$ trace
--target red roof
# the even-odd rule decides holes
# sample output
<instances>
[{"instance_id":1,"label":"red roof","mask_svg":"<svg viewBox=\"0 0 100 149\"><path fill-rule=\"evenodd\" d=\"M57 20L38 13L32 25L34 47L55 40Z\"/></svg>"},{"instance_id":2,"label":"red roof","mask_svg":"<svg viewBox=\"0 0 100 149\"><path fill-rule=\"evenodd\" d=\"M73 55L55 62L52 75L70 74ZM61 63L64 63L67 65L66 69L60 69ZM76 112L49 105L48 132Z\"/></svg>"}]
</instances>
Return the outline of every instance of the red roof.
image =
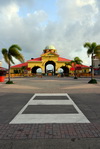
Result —
<instances>
[{"instance_id":1,"label":"red roof","mask_svg":"<svg viewBox=\"0 0 100 149\"><path fill-rule=\"evenodd\" d=\"M85 65L79 64L81 65L77 64L76 63L76 67L88 68L89 68L91 67Z\"/></svg>"},{"instance_id":2,"label":"red roof","mask_svg":"<svg viewBox=\"0 0 100 149\"><path fill-rule=\"evenodd\" d=\"M65 58L59 57L58 56L58 61L63 61L64 63L64 61L68 62L72 60L70 60ZM34 59L28 60L28 62L31 61L42 61L42 59L43 58L39 57ZM56 55L57 55L57 54L56 53Z\"/></svg>"},{"instance_id":3,"label":"red roof","mask_svg":"<svg viewBox=\"0 0 100 149\"><path fill-rule=\"evenodd\" d=\"M74 71L76 67L76 70L81 70L83 68L91 68L89 66L83 65L79 64L81 65L77 64L76 64L75 68L73 65L70 69L72 71Z\"/></svg>"},{"instance_id":4,"label":"red roof","mask_svg":"<svg viewBox=\"0 0 100 149\"><path fill-rule=\"evenodd\" d=\"M59 57L58 56L58 61L63 61L64 63L64 61L68 62L72 60L70 60L65 58Z\"/></svg>"},{"instance_id":5,"label":"red roof","mask_svg":"<svg viewBox=\"0 0 100 149\"><path fill-rule=\"evenodd\" d=\"M23 66L28 66L28 62L36 62L34 61L38 62L42 61L42 58L40 57L33 59L27 61L27 62L16 65L10 67L13 68L21 68ZM58 58L58 62L70 62L71 60L65 58L59 57ZM83 65L78 65L77 63L76 67L87 68L91 68L89 66ZM74 70L74 66L72 64L72 66L70 70L72 69L73 70Z\"/></svg>"},{"instance_id":6,"label":"red roof","mask_svg":"<svg viewBox=\"0 0 100 149\"><path fill-rule=\"evenodd\" d=\"M16 65L10 67L12 68L19 68L23 66L28 66L28 63L26 62L24 63L23 63Z\"/></svg>"},{"instance_id":7,"label":"red roof","mask_svg":"<svg viewBox=\"0 0 100 149\"><path fill-rule=\"evenodd\" d=\"M0 67L0 70L8 70L6 68L2 67Z\"/></svg>"},{"instance_id":8,"label":"red roof","mask_svg":"<svg viewBox=\"0 0 100 149\"><path fill-rule=\"evenodd\" d=\"M41 61L42 60L41 57L39 57L34 59L28 60L28 62L31 61Z\"/></svg>"}]
</instances>

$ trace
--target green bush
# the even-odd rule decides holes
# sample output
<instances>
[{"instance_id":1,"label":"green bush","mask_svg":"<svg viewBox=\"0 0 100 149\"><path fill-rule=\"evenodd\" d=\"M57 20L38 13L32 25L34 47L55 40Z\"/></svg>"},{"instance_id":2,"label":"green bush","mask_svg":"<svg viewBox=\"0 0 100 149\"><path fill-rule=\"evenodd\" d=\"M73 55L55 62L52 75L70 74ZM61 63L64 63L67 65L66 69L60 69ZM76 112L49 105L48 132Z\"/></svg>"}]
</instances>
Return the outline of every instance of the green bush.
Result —
<instances>
[{"instance_id":1,"label":"green bush","mask_svg":"<svg viewBox=\"0 0 100 149\"><path fill-rule=\"evenodd\" d=\"M7 81L6 84L14 84L13 81Z\"/></svg>"},{"instance_id":2,"label":"green bush","mask_svg":"<svg viewBox=\"0 0 100 149\"><path fill-rule=\"evenodd\" d=\"M93 84L97 84L97 80L96 79L92 79L87 83Z\"/></svg>"}]
</instances>

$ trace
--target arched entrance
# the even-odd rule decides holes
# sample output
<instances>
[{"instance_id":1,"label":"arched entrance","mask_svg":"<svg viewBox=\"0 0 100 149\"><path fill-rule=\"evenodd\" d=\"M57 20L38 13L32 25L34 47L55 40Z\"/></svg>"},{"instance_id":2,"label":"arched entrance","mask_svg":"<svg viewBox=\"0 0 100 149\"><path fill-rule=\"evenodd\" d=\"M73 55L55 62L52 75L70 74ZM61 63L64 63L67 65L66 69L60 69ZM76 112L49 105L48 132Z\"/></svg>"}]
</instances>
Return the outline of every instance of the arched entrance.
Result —
<instances>
[{"instance_id":1,"label":"arched entrance","mask_svg":"<svg viewBox=\"0 0 100 149\"><path fill-rule=\"evenodd\" d=\"M32 73L35 74L38 72L37 70L42 68L38 66L36 66L32 68ZM41 69L41 71L42 71L42 70Z\"/></svg>"},{"instance_id":2,"label":"arched entrance","mask_svg":"<svg viewBox=\"0 0 100 149\"><path fill-rule=\"evenodd\" d=\"M65 71L61 68L59 68L58 71L58 73L63 73Z\"/></svg>"},{"instance_id":3,"label":"arched entrance","mask_svg":"<svg viewBox=\"0 0 100 149\"><path fill-rule=\"evenodd\" d=\"M55 74L55 62L51 61L49 61L45 63L45 74L48 74L46 73L51 72L54 76ZM52 65L53 66L50 70L50 68L47 69L48 64L49 66Z\"/></svg>"},{"instance_id":4,"label":"arched entrance","mask_svg":"<svg viewBox=\"0 0 100 149\"><path fill-rule=\"evenodd\" d=\"M65 76L69 76L69 68L65 66L61 66L63 67L59 67L63 69L63 72Z\"/></svg>"}]
</instances>

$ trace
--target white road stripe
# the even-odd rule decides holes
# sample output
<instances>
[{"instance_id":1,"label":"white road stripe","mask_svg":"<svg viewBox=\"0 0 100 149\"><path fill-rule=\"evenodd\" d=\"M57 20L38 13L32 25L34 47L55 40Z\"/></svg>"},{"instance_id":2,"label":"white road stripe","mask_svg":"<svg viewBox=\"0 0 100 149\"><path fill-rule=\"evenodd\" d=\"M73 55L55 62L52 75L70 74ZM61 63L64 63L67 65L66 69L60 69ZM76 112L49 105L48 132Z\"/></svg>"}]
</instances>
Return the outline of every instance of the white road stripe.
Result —
<instances>
[{"instance_id":1,"label":"white road stripe","mask_svg":"<svg viewBox=\"0 0 100 149\"><path fill-rule=\"evenodd\" d=\"M33 95L33 96L29 101L21 110L10 123L11 124L22 124L39 123L90 123L89 121L78 107L69 96L66 92L65 94L37 94ZM67 114L22 114L24 111L29 105L67 105L65 106L69 105L73 105L76 110L78 113L69 114L65 113ZM41 100L35 100L33 99L37 96L65 96L70 100L47 100L49 99Z\"/></svg>"}]
</instances>

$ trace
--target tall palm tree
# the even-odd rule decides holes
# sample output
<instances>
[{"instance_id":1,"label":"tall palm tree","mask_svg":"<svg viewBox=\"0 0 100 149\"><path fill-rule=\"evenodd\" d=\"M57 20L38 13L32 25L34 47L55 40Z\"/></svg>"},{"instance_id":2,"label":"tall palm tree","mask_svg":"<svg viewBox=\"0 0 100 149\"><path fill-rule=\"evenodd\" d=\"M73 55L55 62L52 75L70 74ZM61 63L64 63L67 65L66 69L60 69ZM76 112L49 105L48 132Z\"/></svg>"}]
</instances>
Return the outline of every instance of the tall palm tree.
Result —
<instances>
[{"instance_id":1,"label":"tall palm tree","mask_svg":"<svg viewBox=\"0 0 100 149\"><path fill-rule=\"evenodd\" d=\"M13 57L17 59L18 60L23 63L24 61L24 59L22 55L19 51L23 50L17 45L15 44L13 45L11 45L8 50L4 48L2 49L2 53L5 60L8 65L8 82L10 82L10 69L11 63L14 64Z\"/></svg>"},{"instance_id":2,"label":"tall palm tree","mask_svg":"<svg viewBox=\"0 0 100 149\"><path fill-rule=\"evenodd\" d=\"M74 72L75 76L74 79L77 79L76 72L76 66L77 64L81 65L83 61L78 57L75 57L74 60L73 60L68 63L73 65L74 64L75 71Z\"/></svg>"},{"instance_id":3,"label":"tall palm tree","mask_svg":"<svg viewBox=\"0 0 100 149\"><path fill-rule=\"evenodd\" d=\"M94 42L92 43L86 42L84 45L85 48L87 48L87 53L89 57L91 54L91 81L93 79L94 73L93 65L94 63L93 62L94 56L98 57L100 60L100 45L98 45Z\"/></svg>"}]
</instances>

